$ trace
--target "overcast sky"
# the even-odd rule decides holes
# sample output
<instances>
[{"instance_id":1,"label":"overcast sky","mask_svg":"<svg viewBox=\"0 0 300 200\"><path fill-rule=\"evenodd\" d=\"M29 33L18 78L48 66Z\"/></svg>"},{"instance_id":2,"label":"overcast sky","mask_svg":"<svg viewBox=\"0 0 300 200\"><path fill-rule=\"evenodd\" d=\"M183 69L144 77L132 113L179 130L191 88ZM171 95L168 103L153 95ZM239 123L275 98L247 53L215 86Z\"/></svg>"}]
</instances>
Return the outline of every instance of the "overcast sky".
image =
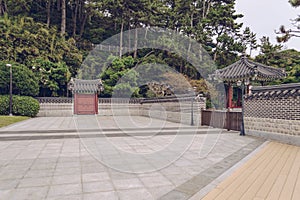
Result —
<instances>
[{"instance_id":1,"label":"overcast sky","mask_svg":"<svg viewBox=\"0 0 300 200\"><path fill-rule=\"evenodd\" d=\"M293 8L288 2L288 0L236 0L236 8L237 12L242 14L245 16L239 21L244 23L244 27L247 26L255 33L257 34L257 39L258 39L264 36L269 36L272 43L276 44L276 35L274 31L279 29L280 25L285 25L287 29L292 27L290 19L295 19L300 13L300 8ZM288 42L282 44L287 48L293 48L300 51L300 38L293 38Z\"/></svg>"}]
</instances>

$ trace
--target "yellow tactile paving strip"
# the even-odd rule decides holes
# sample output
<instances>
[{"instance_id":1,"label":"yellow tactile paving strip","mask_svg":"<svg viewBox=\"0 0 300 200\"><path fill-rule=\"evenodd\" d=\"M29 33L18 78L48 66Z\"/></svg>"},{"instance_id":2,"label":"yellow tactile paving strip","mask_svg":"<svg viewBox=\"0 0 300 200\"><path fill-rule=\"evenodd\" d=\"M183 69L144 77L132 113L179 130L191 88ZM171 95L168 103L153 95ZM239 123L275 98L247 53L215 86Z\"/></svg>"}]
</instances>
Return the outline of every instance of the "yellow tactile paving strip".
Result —
<instances>
[{"instance_id":1,"label":"yellow tactile paving strip","mask_svg":"<svg viewBox=\"0 0 300 200\"><path fill-rule=\"evenodd\" d=\"M205 196L203 199L208 200L223 200L228 199L233 200L237 199L248 200L261 200L266 199L274 200L278 199L287 200L300 200L300 147L284 144L274 142L270 142L260 151L256 154L247 162Z\"/></svg>"}]
</instances>

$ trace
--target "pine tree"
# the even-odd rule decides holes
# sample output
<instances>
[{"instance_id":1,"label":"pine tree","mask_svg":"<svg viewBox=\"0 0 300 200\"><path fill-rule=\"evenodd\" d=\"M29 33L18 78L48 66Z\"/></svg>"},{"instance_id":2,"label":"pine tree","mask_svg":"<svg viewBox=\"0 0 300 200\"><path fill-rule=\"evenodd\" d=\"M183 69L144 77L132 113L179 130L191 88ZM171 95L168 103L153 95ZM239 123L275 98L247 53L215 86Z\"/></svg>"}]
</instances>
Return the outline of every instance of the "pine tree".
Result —
<instances>
[{"instance_id":1,"label":"pine tree","mask_svg":"<svg viewBox=\"0 0 300 200\"><path fill-rule=\"evenodd\" d=\"M294 29L289 29L287 30L284 25L281 25L279 29L280 30L276 32L279 36L277 37L277 41L280 42L287 42L290 38L295 37L300 38L300 16L297 17L299 18L294 19L293 22ZM294 7L299 7L300 5L300 0L289 0L289 3Z\"/></svg>"}]
</instances>

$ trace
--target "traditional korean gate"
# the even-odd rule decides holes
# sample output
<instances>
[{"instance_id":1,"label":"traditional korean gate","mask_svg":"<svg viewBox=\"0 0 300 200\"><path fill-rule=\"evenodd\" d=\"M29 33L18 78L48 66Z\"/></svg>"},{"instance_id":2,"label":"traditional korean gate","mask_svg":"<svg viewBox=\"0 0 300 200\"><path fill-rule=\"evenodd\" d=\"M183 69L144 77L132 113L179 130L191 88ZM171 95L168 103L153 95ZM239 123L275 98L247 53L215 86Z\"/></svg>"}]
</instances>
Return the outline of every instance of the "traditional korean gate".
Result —
<instances>
[{"instance_id":1,"label":"traditional korean gate","mask_svg":"<svg viewBox=\"0 0 300 200\"><path fill-rule=\"evenodd\" d=\"M74 103L74 114L82 114L89 115L98 114L98 100L97 95L91 94L75 94Z\"/></svg>"},{"instance_id":2,"label":"traditional korean gate","mask_svg":"<svg viewBox=\"0 0 300 200\"><path fill-rule=\"evenodd\" d=\"M98 114L98 93L103 90L102 85L102 83L100 79L94 80L86 80L74 79L72 78L69 84L69 89L71 90L74 95L74 114L81 115L93 115Z\"/></svg>"}]
</instances>

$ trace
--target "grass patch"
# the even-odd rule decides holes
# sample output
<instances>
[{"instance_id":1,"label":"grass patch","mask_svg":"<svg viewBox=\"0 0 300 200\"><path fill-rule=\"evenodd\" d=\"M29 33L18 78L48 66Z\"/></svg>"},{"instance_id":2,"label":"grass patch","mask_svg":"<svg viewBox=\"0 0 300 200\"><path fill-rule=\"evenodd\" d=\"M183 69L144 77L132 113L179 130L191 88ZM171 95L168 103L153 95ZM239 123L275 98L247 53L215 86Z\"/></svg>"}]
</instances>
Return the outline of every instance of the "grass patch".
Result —
<instances>
[{"instance_id":1,"label":"grass patch","mask_svg":"<svg viewBox=\"0 0 300 200\"><path fill-rule=\"evenodd\" d=\"M29 119L29 117L23 116L0 116L0 128L6 126L7 126L14 123L19 122L24 120Z\"/></svg>"}]
</instances>

